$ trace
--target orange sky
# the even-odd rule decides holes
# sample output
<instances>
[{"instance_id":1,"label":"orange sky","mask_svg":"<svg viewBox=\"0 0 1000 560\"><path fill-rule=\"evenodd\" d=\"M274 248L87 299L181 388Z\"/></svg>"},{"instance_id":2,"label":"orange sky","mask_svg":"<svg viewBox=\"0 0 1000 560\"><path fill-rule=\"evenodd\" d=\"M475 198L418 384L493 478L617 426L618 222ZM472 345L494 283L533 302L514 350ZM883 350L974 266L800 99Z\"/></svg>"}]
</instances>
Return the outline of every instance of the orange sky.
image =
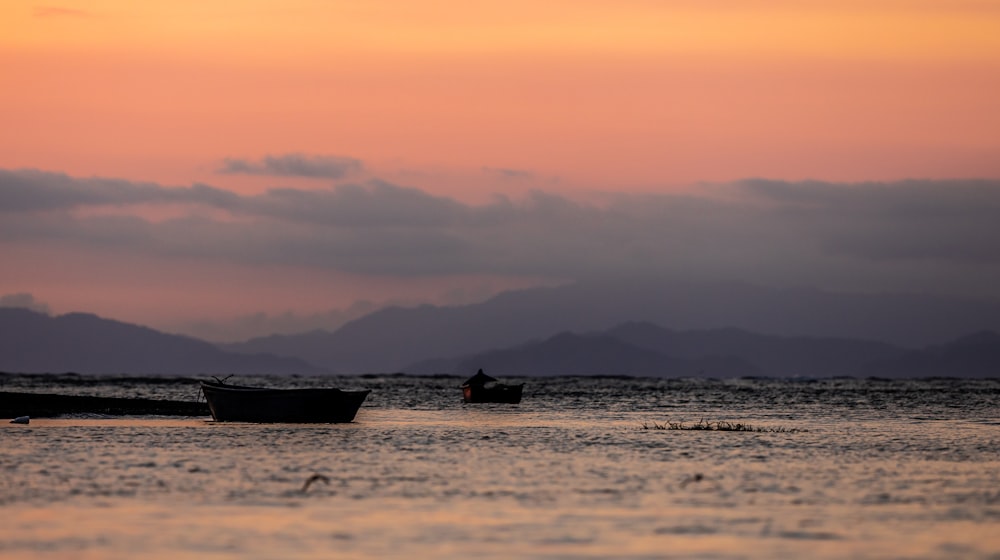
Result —
<instances>
[{"instance_id":1,"label":"orange sky","mask_svg":"<svg viewBox=\"0 0 1000 560\"><path fill-rule=\"evenodd\" d=\"M472 2L387 0L353 1L307 0L7 1L0 4L0 169L32 168L79 177L95 176L181 187L203 183L250 195L276 186L327 189L331 181L218 173L226 157L249 161L280 154L353 158L363 163L362 180L377 179L472 203L487 201L496 193L520 196L534 189L558 193L673 192L752 177L840 182L1000 176L1000 0L530 0ZM53 272L35 275L28 254L59 254L76 249L47 246L42 252L2 243L9 263L19 254L22 271L18 281L0 276L0 292L28 291L66 311L101 298L92 282L89 298L81 298ZM275 303L272 311L342 305L372 293L347 288L339 297ZM411 295L407 278L384 291ZM365 278L337 276L347 285L372 286ZM490 285L520 285L530 271ZM163 304L178 312L185 306L173 299Z\"/></svg>"},{"instance_id":2,"label":"orange sky","mask_svg":"<svg viewBox=\"0 0 1000 560\"><path fill-rule=\"evenodd\" d=\"M541 187L557 181L562 189L652 189L754 176L846 180L998 175L1000 112L1000 2L943 0L835 1L826 2L687 0L670 2L308 2L124 2L5 2L0 9L0 111L6 130L0 137L0 166L37 168L183 184L202 181L250 190L247 180L229 181L213 173L222 158L293 152L343 155L361 159L381 177L431 190L468 195L505 188L481 174L483 168L528 170Z\"/></svg>"}]
</instances>

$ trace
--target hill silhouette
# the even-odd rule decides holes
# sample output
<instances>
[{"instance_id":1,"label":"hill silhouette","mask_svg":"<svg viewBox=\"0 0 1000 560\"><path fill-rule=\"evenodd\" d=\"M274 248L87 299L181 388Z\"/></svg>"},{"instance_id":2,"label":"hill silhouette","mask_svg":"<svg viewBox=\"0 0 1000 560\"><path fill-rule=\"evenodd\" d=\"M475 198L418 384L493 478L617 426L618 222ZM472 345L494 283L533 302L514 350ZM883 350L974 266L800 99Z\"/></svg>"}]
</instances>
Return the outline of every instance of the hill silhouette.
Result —
<instances>
[{"instance_id":1,"label":"hill silhouette","mask_svg":"<svg viewBox=\"0 0 1000 560\"><path fill-rule=\"evenodd\" d=\"M1000 334L990 331L980 331L957 339L942 345L930 346L920 350L910 351L895 357L875 361L866 368L865 373L870 376L895 378L908 377L955 377L1000 378Z\"/></svg>"},{"instance_id":2,"label":"hill silhouette","mask_svg":"<svg viewBox=\"0 0 1000 560\"><path fill-rule=\"evenodd\" d=\"M479 304L449 307L429 306L384 309L347 323L335 332L316 331L299 335L264 337L222 347L230 351L263 352L294 357L346 373L395 372L430 359L461 356L516 346L532 340L544 340L562 332L591 333L629 322L644 322L688 330L704 330L727 326L744 331L800 339L771 342L772 346L809 346L805 338L832 338L862 340L913 348L936 343L985 328L1000 328L1000 305L927 296L842 294L809 289L775 290L740 284L684 284L649 281L632 281L613 283L589 283L506 292ZM772 358L760 367L785 372L802 369L793 358ZM824 369L816 363L813 372L830 372L848 369L849 357L827 352L832 365ZM857 348L867 359L886 349L871 345ZM726 343L737 348L738 339Z\"/></svg>"},{"instance_id":3,"label":"hill silhouette","mask_svg":"<svg viewBox=\"0 0 1000 560\"><path fill-rule=\"evenodd\" d=\"M671 356L690 359L716 355L726 355L738 358L758 369L761 374L773 377L826 377L862 374L864 367L876 360L899 356L904 350L894 345L866 340L842 338L772 336L748 332L742 329L730 328L689 331L678 331L647 323L630 322L611 329L606 333L638 347L652 349Z\"/></svg>"},{"instance_id":4,"label":"hill silhouette","mask_svg":"<svg viewBox=\"0 0 1000 560\"><path fill-rule=\"evenodd\" d=\"M535 341L510 348L489 351L450 361L429 361L423 364L415 364L405 370L414 373L441 373L433 369L444 365L449 373L460 373L481 367L508 375L528 376L551 375L620 375L676 377L710 376L729 377L760 375L760 371L747 363L729 356L708 356L691 359L682 359L632 345L605 334L580 335L571 333L561 333L542 341Z\"/></svg>"},{"instance_id":5,"label":"hill silhouette","mask_svg":"<svg viewBox=\"0 0 1000 560\"><path fill-rule=\"evenodd\" d=\"M793 326L797 316L804 332L849 331L853 324L883 332L891 326L923 318L922 323L905 338L931 333L925 316L935 310L947 310L935 328L947 331L969 324L991 324L997 309L981 304L979 314L969 313L965 303L934 299L833 295L807 291L804 297L784 293L788 300L778 305L775 293L749 287L740 300L715 301L696 312L698 302L680 301L675 294L653 295L638 292L642 285L627 297L593 291L593 286L571 286L507 292L480 304L452 307L387 308L349 323L335 332L317 331L291 336L273 336L221 348L206 342L80 312L54 317L24 309L0 308L0 371L202 375L206 374L431 373L466 373L484 367L503 375L606 375L823 377L842 376L920 377L929 376L999 376L997 335L991 330L965 337L941 337L952 342L918 350L858 336L764 333L741 326L669 329L652 320L634 318L669 315L679 323L697 324L734 316L749 324ZM732 292L717 294L720 299L735 297ZM843 307L835 315L827 305ZM902 312L904 304L921 308ZM807 312L798 305L817 304ZM704 298L715 292L705 287ZM823 316L819 309L838 317Z\"/></svg>"},{"instance_id":6,"label":"hill silhouette","mask_svg":"<svg viewBox=\"0 0 1000 560\"><path fill-rule=\"evenodd\" d=\"M261 354L252 355L228 353L209 343L188 337L166 334L144 327L102 318L92 314L74 313L53 317L25 309L0 307L0 371L23 373L115 373L196 375L219 374L314 374L326 372L299 359Z\"/></svg>"},{"instance_id":7,"label":"hill silhouette","mask_svg":"<svg viewBox=\"0 0 1000 560\"><path fill-rule=\"evenodd\" d=\"M606 331L584 335L562 333L545 340L448 359L443 358L421 361L404 369L411 373L461 373L481 367L509 375L595 374L679 377L717 377L722 378L752 376L783 377L824 377L861 375L874 360L901 356L905 350L884 343L847 339L768 336L730 328L699 331L676 331L648 323L624 323Z\"/></svg>"}]
</instances>

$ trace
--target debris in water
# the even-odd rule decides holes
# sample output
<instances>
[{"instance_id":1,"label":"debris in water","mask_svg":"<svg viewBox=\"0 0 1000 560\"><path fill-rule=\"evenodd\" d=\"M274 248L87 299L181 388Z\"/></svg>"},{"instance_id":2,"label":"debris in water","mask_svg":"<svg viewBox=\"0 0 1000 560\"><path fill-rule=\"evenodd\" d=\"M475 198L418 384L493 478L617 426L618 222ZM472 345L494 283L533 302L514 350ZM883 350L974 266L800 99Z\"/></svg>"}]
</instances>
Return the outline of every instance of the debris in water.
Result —
<instances>
[{"instance_id":1,"label":"debris in water","mask_svg":"<svg viewBox=\"0 0 1000 560\"><path fill-rule=\"evenodd\" d=\"M308 479L307 479L302 488L301 492L305 493L313 482L318 480L328 485L330 481L328 477L324 475L318 473L313 475Z\"/></svg>"},{"instance_id":2,"label":"debris in water","mask_svg":"<svg viewBox=\"0 0 1000 560\"><path fill-rule=\"evenodd\" d=\"M687 478L680 484L681 488L685 488L688 484L701 482L704 478L703 474L697 473L692 476Z\"/></svg>"},{"instance_id":3,"label":"debris in water","mask_svg":"<svg viewBox=\"0 0 1000 560\"><path fill-rule=\"evenodd\" d=\"M10 421L10 423L15 424L29 424L30 418L29 416L19 416L21 417L17 417Z\"/></svg>"}]
</instances>

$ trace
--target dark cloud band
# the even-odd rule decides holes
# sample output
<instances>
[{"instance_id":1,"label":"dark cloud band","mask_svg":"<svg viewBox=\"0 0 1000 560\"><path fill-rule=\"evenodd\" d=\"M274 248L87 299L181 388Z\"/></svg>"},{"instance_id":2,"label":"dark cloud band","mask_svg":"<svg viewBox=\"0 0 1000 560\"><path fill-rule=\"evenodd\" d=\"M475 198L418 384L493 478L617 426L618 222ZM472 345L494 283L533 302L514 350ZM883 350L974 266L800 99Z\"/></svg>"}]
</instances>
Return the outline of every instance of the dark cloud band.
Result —
<instances>
[{"instance_id":1,"label":"dark cloud band","mask_svg":"<svg viewBox=\"0 0 1000 560\"><path fill-rule=\"evenodd\" d=\"M708 187L695 194L611 194L600 204L586 204L565 196L536 191L520 201L502 197L478 206L379 181L317 189L273 189L258 195L242 195L205 185L174 187L99 178L75 178L56 173L0 170L0 242L46 240L104 249L140 251L144 253L321 267L345 272L405 277L468 274L577 278L616 274L659 274L775 283L821 285L837 281L858 289L952 290L968 285L991 285L1000 299L997 277L1000 265L1000 180L914 181L860 184L752 180ZM193 207L188 217L163 221L146 220L130 205L185 204ZM90 207L106 209L102 212L78 212Z\"/></svg>"},{"instance_id":2,"label":"dark cloud band","mask_svg":"<svg viewBox=\"0 0 1000 560\"><path fill-rule=\"evenodd\" d=\"M363 166L361 161L353 158L333 156L312 156L294 153L276 156L269 155L257 161L251 161L243 159L227 158L218 172L226 174L240 174L329 179L340 179L360 172Z\"/></svg>"}]
</instances>

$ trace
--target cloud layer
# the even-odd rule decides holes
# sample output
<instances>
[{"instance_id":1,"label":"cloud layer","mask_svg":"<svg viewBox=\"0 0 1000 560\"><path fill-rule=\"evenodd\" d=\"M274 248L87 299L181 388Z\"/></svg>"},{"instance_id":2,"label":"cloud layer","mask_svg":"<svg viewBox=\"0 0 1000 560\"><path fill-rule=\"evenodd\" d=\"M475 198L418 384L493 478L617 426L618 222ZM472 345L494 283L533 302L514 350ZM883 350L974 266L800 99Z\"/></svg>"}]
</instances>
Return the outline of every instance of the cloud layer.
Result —
<instances>
[{"instance_id":1,"label":"cloud layer","mask_svg":"<svg viewBox=\"0 0 1000 560\"><path fill-rule=\"evenodd\" d=\"M242 195L206 185L175 187L100 178L79 178L37 170L0 170L0 243L47 241L87 248L172 257L196 257L248 263L318 267L356 274L401 277L465 275L526 276L572 279L611 276L661 275L699 279L725 279L786 285L803 284L832 288L959 293L1000 298L1000 180L915 180L890 183L845 184L748 180L732 184L703 186L694 194L615 194L595 204L537 191L519 201L499 196L486 204L474 205L377 180L319 189L274 188L258 195ZM152 220L143 210L161 205L188 208L180 217Z\"/></svg>"},{"instance_id":2,"label":"cloud layer","mask_svg":"<svg viewBox=\"0 0 1000 560\"><path fill-rule=\"evenodd\" d=\"M330 156L312 156L294 153L276 156L268 155L257 161L251 161L243 159L228 158L224 160L224 166L217 171L226 174L242 174L314 178L337 179L354 174L362 170L363 166L360 160L348 157Z\"/></svg>"}]
</instances>

